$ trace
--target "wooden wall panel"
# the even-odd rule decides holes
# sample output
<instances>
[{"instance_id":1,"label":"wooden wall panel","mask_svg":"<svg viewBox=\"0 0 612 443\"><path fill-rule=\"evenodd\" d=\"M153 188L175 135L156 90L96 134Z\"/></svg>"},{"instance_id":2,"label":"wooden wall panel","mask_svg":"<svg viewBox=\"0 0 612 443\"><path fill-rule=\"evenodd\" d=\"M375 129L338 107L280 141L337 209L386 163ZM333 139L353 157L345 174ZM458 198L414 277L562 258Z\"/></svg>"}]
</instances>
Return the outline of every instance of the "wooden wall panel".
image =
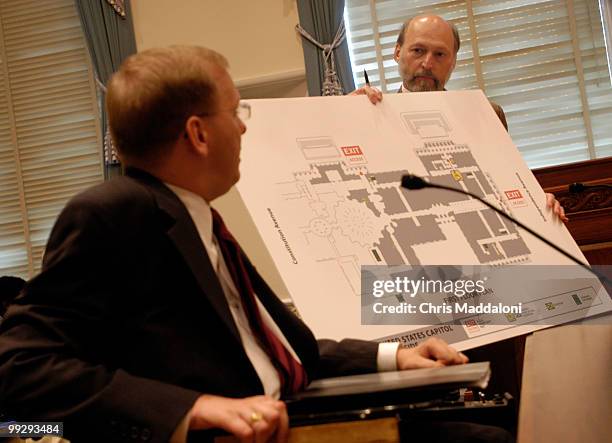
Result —
<instances>
[{"instance_id":1,"label":"wooden wall panel","mask_svg":"<svg viewBox=\"0 0 612 443\"><path fill-rule=\"evenodd\" d=\"M591 264L612 264L612 187L612 157L532 170L546 192L553 193L564 207L570 220L567 226L572 235ZM587 185L607 185L611 187L589 188L579 193L571 193L568 188L569 184L578 182Z\"/></svg>"}]
</instances>

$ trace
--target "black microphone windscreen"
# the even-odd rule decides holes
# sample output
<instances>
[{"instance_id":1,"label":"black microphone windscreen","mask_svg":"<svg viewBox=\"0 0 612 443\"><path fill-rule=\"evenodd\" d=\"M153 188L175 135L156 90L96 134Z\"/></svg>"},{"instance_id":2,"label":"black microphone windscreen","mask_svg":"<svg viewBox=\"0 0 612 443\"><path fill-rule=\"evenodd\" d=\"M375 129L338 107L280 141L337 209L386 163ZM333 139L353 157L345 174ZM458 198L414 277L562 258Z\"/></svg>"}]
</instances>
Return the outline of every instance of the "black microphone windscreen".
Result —
<instances>
[{"instance_id":1,"label":"black microphone windscreen","mask_svg":"<svg viewBox=\"0 0 612 443\"><path fill-rule=\"evenodd\" d=\"M421 178L415 175L409 174L402 176L401 186L407 189L413 190L422 189L428 186L428 183Z\"/></svg>"},{"instance_id":2,"label":"black microphone windscreen","mask_svg":"<svg viewBox=\"0 0 612 443\"><path fill-rule=\"evenodd\" d=\"M569 185L569 192L572 193L579 193L584 191L585 189L585 185L582 183L576 182L578 183L573 183Z\"/></svg>"}]
</instances>

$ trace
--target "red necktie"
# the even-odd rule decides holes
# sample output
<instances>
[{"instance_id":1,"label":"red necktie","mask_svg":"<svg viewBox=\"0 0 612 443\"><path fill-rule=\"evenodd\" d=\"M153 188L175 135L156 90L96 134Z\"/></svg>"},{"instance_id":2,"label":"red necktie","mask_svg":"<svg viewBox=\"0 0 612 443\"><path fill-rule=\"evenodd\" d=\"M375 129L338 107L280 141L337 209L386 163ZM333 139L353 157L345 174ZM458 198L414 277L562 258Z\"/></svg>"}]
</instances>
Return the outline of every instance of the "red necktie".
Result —
<instances>
[{"instance_id":1,"label":"red necktie","mask_svg":"<svg viewBox=\"0 0 612 443\"><path fill-rule=\"evenodd\" d=\"M285 395L291 394L304 389L307 384L307 375L301 364L295 359L269 327L264 323L257 305L251 281L245 267L240 246L225 225L221 216L216 210L211 208L213 220L213 231L217 238L218 243L233 281L240 295L252 331L271 360L277 371L281 382L281 392Z\"/></svg>"}]
</instances>

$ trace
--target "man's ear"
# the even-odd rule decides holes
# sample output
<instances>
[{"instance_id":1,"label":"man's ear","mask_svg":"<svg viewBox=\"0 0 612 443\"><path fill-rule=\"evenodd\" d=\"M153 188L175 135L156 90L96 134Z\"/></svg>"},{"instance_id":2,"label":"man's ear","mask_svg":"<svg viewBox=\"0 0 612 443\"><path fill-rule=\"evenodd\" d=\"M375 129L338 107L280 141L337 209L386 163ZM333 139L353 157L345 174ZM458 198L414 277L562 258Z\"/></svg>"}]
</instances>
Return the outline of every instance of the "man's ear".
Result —
<instances>
[{"instance_id":1,"label":"man's ear","mask_svg":"<svg viewBox=\"0 0 612 443\"><path fill-rule=\"evenodd\" d=\"M187 119L185 126L185 136L189 141L192 148L196 151L205 155L208 153L207 133L205 129L201 119L196 116L192 116Z\"/></svg>"},{"instance_id":2,"label":"man's ear","mask_svg":"<svg viewBox=\"0 0 612 443\"><path fill-rule=\"evenodd\" d=\"M393 57L397 64L398 63L399 63L400 54L401 50L401 45L400 47L399 43L396 43Z\"/></svg>"}]
</instances>

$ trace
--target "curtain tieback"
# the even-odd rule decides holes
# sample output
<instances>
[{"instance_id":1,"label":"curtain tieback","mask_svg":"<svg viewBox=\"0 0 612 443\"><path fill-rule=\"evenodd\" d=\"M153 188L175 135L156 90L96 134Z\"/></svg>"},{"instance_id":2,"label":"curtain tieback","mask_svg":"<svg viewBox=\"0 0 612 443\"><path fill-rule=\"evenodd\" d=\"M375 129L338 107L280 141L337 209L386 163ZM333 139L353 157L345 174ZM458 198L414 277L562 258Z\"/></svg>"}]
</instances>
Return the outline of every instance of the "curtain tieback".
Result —
<instances>
[{"instance_id":1,"label":"curtain tieback","mask_svg":"<svg viewBox=\"0 0 612 443\"><path fill-rule=\"evenodd\" d=\"M323 44L319 42L298 23L295 27L302 37L309 41L317 47L323 52L324 64L325 68L322 91L322 96L340 95L344 94L335 66L335 61L333 55L333 51L342 44L346 36L346 32L344 22L342 21L331 44Z\"/></svg>"}]
</instances>

